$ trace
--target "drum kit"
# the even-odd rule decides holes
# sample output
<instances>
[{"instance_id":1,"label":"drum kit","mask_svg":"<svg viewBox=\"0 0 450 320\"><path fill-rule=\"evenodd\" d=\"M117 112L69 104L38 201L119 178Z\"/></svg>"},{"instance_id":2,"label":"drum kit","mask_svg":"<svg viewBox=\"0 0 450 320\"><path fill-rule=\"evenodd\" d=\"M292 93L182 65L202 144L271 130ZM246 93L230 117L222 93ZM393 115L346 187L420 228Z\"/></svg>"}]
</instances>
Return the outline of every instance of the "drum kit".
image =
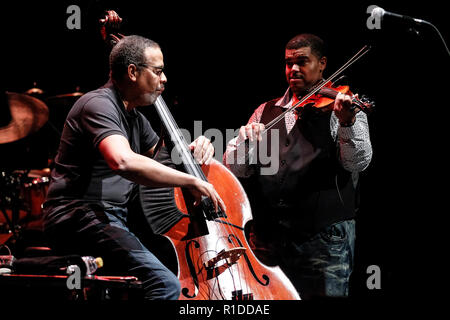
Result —
<instances>
[{"instance_id":1,"label":"drum kit","mask_svg":"<svg viewBox=\"0 0 450 320\"><path fill-rule=\"evenodd\" d=\"M67 113L78 98L83 95L78 89L72 93L58 95L45 98L45 93L40 89L35 87L23 93L6 92L0 108L2 112L2 118L8 122L0 124L0 245L10 238L18 238L22 230L27 229L42 230L42 206L45 200L49 183L50 171L57 149ZM7 115L3 116L6 111Z\"/></svg>"}]
</instances>

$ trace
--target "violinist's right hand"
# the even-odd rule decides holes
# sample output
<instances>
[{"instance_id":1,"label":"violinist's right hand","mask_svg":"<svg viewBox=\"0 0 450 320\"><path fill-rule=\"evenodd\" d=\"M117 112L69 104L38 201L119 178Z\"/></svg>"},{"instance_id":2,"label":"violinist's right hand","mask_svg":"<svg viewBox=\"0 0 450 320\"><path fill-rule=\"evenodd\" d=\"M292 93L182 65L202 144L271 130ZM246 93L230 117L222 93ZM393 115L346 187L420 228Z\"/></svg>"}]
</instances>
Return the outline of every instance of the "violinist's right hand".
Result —
<instances>
[{"instance_id":1,"label":"violinist's right hand","mask_svg":"<svg viewBox=\"0 0 450 320\"><path fill-rule=\"evenodd\" d=\"M239 143L247 139L248 138L250 142L252 142L256 140L258 141L262 141L262 133L265 129L265 125L261 123L258 123L254 122L241 127L239 131L239 135L237 141Z\"/></svg>"}]
</instances>

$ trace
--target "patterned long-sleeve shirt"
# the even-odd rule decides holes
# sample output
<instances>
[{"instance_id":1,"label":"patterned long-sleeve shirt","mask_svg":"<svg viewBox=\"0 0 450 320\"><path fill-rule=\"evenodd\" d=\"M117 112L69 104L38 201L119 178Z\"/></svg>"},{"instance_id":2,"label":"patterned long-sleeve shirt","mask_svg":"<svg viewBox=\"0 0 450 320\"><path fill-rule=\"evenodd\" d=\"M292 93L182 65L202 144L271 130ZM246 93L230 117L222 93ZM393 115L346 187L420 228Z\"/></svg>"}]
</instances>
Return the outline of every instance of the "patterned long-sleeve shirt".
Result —
<instances>
[{"instance_id":1,"label":"patterned long-sleeve shirt","mask_svg":"<svg viewBox=\"0 0 450 320\"><path fill-rule=\"evenodd\" d=\"M340 161L344 169L354 173L361 172L367 168L372 158L372 148L370 140L367 115L361 111L356 114L356 121L352 126L346 127L341 127L333 111L330 120L330 130L332 138L338 143L340 157ZM229 141L223 159L226 166L238 177L247 177L253 174L251 168L246 163L242 164L234 160L238 137ZM292 106L293 99L289 88L281 99L277 100L276 105L286 109ZM248 124L260 122L266 103L262 103L255 111L249 119ZM295 116L291 111L285 115L285 123L288 134L294 126L296 121Z\"/></svg>"}]
</instances>

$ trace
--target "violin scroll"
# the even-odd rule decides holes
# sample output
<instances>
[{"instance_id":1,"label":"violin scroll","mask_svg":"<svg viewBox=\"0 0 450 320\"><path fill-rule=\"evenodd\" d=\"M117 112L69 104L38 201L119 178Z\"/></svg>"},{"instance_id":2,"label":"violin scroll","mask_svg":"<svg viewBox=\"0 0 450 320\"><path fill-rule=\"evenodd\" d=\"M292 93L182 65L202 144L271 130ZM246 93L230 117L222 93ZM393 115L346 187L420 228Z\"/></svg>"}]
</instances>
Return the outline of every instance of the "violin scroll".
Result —
<instances>
[{"instance_id":1,"label":"violin scroll","mask_svg":"<svg viewBox=\"0 0 450 320\"><path fill-rule=\"evenodd\" d=\"M375 107L375 101L371 100L370 98L363 94L360 100L363 105L364 105L365 109L365 110L362 111L367 113L369 112L372 112Z\"/></svg>"}]
</instances>

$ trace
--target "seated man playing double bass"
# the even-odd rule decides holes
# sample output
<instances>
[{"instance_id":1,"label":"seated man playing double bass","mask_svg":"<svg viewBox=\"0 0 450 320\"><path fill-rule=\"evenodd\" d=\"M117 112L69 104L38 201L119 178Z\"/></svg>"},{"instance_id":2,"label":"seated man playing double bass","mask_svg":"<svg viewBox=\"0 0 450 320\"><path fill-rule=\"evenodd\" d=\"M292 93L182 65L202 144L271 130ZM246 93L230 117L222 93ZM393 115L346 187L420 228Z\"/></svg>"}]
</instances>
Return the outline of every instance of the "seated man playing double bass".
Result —
<instances>
[{"instance_id":1,"label":"seated man playing double bass","mask_svg":"<svg viewBox=\"0 0 450 320\"><path fill-rule=\"evenodd\" d=\"M44 205L44 229L51 246L58 254L74 254L100 256L104 259L105 271L135 276L142 281L146 299L177 299L181 293L178 278L160 262L139 240L128 228L127 223L129 201L134 197L138 184L155 187L183 187L189 190L198 202L202 196L210 197L216 210L220 207L225 210L223 202L212 185L198 178L163 165L152 159L158 137L145 117L134 108L151 105L163 91L167 80L163 71L164 61L160 46L154 41L138 36L129 36L120 40L110 53L110 81L103 87L85 94L73 106L67 117L51 177L47 200ZM190 145L199 164L210 161L214 151L211 142L203 136Z\"/></svg>"}]
</instances>

